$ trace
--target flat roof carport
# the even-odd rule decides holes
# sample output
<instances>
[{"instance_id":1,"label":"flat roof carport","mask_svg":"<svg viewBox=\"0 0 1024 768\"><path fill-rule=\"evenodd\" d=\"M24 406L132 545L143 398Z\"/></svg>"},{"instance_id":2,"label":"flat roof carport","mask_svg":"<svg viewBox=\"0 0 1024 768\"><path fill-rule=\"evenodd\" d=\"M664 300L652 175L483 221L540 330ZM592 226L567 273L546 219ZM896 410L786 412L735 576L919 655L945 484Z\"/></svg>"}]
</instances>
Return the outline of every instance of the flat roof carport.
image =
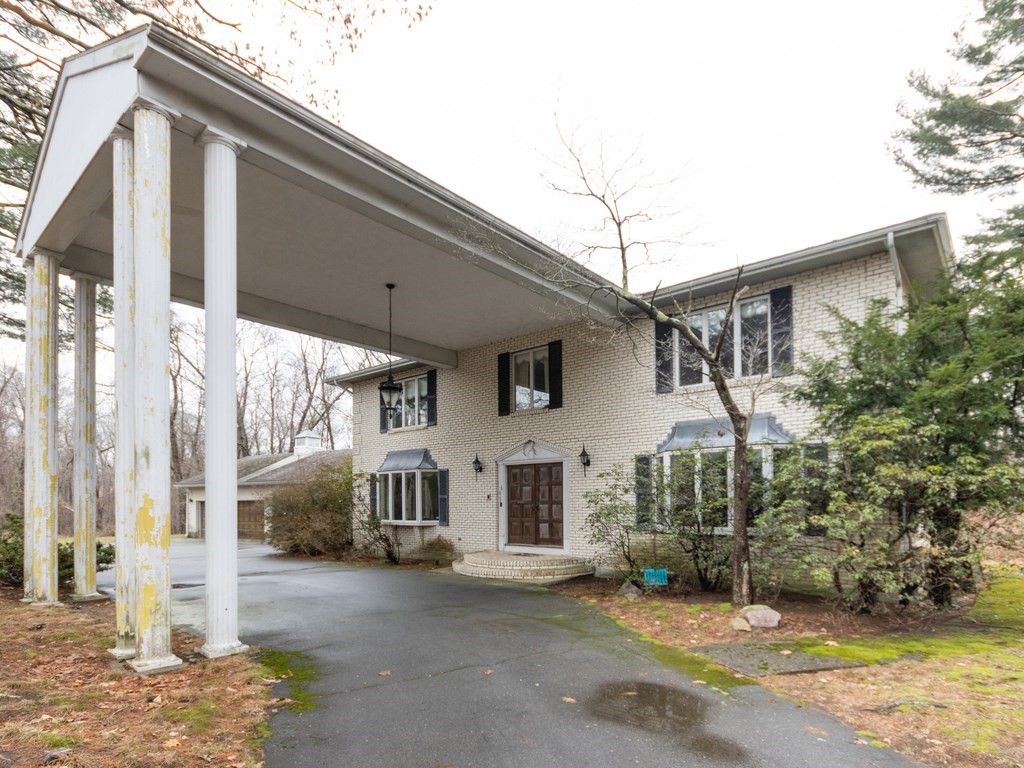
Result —
<instances>
[{"instance_id":1,"label":"flat roof carport","mask_svg":"<svg viewBox=\"0 0 1024 768\"><path fill-rule=\"evenodd\" d=\"M396 283L393 353L440 367L457 366L459 350L553 326L584 315L602 323L613 323L617 308L607 293L591 290L604 280L205 52L157 26L146 26L70 58L62 68L16 247L29 266L28 403L26 462L27 598L42 603L56 601L55 558L56 272L73 275L82 298L76 317L80 383L75 389L81 424L91 423L95 385L86 350L95 344L90 293L96 282L114 284L118 414L117 507L118 545L135 567L118 580L118 655L135 657L136 669L155 672L178 663L171 653L166 542L169 531L166 341L170 299L207 307L207 448L208 504L207 653L217 655L238 651L234 548L234 322L235 316L377 350L388 349L385 283ZM83 425L75 452L85 466L95 449L90 429ZM86 470L75 499L88 529L90 481Z\"/></svg>"}]
</instances>

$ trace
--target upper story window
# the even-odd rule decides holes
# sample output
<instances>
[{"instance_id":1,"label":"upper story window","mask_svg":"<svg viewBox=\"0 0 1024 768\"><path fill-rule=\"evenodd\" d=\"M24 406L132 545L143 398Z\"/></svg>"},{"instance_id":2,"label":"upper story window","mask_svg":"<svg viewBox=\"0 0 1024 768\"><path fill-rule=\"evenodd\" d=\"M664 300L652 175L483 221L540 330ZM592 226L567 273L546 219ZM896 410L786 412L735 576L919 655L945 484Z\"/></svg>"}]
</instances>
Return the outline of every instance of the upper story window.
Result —
<instances>
[{"instance_id":1,"label":"upper story window","mask_svg":"<svg viewBox=\"0 0 1024 768\"><path fill-rule=\"evenodd\" d=\"M550 405L550 372L548 348L546 346L515 353L512 357L512 364L514 391L514 407L516 411L545 408Z\"/></svg>"},{"instance_id":2,"label":"upper story window","mask_svg":"<svg viewBox=\"0 0 1024 768\"><path fill-rule=\"evenodd\" d=\"M414 426L423 426L427 424L428 382L426 374L395 382L402 386L403 392L400 402L401 407L397 409L392 418L391 427L395 429Z\"/></svg>"},{"instance_id":3,"label":"upper story window","mask_svg":"<svg viewBox=\"0 0 1024 768\"><path fill-rule=\"evenodd\" d=\"M739 301L727 322L727 307L721 306L693 312L687 318L691 330L712 351L721 344L721 364L728 377L783 376L791 370L793 358L792 339L792 288L788 286L772 290L769 294ZM707 365L688 344L679 332L667 325L656 324L656 363L658 392L670 392L675 388L704 383L709 380Z\"/></svg>"},{"instance_id":4,"label":"upper story window","mask_svg":"<svg viewBox=\"0 0 1024 768\"><path fill-rule=\"evenodd\" d=\"M512 353L503 353L498 356L498 406L499 416L506 416L513 412L532 411L562 408L562 343L559 339L546 345Z\"/></svg>"},{"instance_id":5,"label":"upper story window","mask_svg":"<svg viewBox=\"0 0 1024 768\"><path fill-rule=\"evenodd\" d=\"M380 433L395 429L435 425L437 421L436 394L437 384L437 370L430 370L423 374L403 379L395 382L403 388L398 409L391 416L386 411L382 400L380 404Z\"/></svg>"}]
</instances>

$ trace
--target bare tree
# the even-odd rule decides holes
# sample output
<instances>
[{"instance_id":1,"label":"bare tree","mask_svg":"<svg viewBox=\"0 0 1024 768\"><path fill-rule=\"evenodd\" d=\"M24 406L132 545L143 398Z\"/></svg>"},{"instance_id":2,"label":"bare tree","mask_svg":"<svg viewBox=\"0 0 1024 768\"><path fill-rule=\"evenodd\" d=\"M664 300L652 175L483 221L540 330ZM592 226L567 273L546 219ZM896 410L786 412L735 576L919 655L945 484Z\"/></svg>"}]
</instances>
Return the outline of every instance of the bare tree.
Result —
<instances>
[{"instance_id":1,"label":"bare tree","mask_svg":"<svg viewBox=\"0 0 1024 768\"><path fill-rule=\"evenodd\" d=\"M648 295L639 295L628 289L630 272L641 260L647 261L655 250L677 243L674 239L648 238L637 232L638 226L655 220L650 210L637 207L638 192L651 189L651 183L633 169L635 152L622 164L609 164L602 149L593 163L572 136L567 139L560 130L559 135L571 162L561 166L570 171L573 178L567 183L553 185L555 189L595 204L601 209L600 239L583 250L591 252L598 249L615 253L620 269L620 285L591 281L583 286L615 296L622 310L628 333L649 336L644 324L650 321L672 330L680 342L682 352L701 368L712 384L734 439L732 588L732 600L735 605L748 605L752 601L753 589L748 532L748 513L752 475L748 455L748 437L758 398L772 384L770 371L765 375L759 373L741 383L732 380L735 357L731 350L730 333L724 332L707 341L695 332L690 317L692 307L689 302L659 300L660 285ZM741 281L743 270L739 267L727 301L722 328L730 329L742 294ZM740 351L741 366L759 354L768 340L751 338L742 340L748 347ZM557 278L580 285L578 278L564 267ZM673 344L670 338L654 339L654 344ZM664 349L666 355L674 354L672 349Z\"/></svg>"}]
</instances>

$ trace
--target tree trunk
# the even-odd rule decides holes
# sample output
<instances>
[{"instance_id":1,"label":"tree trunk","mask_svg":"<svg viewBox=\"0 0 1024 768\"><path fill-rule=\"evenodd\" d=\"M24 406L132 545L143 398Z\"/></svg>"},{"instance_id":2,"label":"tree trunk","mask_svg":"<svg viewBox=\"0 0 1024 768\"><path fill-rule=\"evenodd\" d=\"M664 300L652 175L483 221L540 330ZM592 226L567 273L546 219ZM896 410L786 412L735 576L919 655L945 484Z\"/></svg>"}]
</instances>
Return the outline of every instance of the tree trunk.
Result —
<instances>
[{"instance_id":1,"label":"tree trunk","mask_svg":"<svg viewBox=\"0 0 1024 768\"><path fill-rule=\"evenodd\" d=\"M734 447L733 549L732 574L732 604L738 607L750 605L753 599L753 590L748 530L748 509L751 480L747 450L747 441L746 430L741 431L735 430Z\"/></svg>"}]
</instances>

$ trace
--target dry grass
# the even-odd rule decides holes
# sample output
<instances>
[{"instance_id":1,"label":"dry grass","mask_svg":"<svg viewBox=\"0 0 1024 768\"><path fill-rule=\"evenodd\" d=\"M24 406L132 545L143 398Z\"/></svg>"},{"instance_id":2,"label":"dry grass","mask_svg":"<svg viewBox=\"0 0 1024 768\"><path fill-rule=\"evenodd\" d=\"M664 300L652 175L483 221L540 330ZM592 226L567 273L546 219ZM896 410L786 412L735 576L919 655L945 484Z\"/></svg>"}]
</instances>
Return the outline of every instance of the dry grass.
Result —
<instances>
[{"instance_id":1,"label":"dry grass","mask_svg":"<svg viewBox=\"0 0 1024 768\"><path fill-rule=\"evenodd\" d=\"M0 625L4 639L0 646L0 768L12 765L42 765L47 753L70 749L51 757L51 764L95 768L142 766L149 768L181 768L212 765L251 768L262 765L266 714L271 703L267 673L254 656L244 655L209 661L196 656L200 639L175 630L173 643L176 655L189 661L181 670L149 677L139 676L107 653L114 635L112 603L100 603L65 607L43 608L21 604L15 591L4 587L0 592Z\"/></svg>"}]
</instances>

